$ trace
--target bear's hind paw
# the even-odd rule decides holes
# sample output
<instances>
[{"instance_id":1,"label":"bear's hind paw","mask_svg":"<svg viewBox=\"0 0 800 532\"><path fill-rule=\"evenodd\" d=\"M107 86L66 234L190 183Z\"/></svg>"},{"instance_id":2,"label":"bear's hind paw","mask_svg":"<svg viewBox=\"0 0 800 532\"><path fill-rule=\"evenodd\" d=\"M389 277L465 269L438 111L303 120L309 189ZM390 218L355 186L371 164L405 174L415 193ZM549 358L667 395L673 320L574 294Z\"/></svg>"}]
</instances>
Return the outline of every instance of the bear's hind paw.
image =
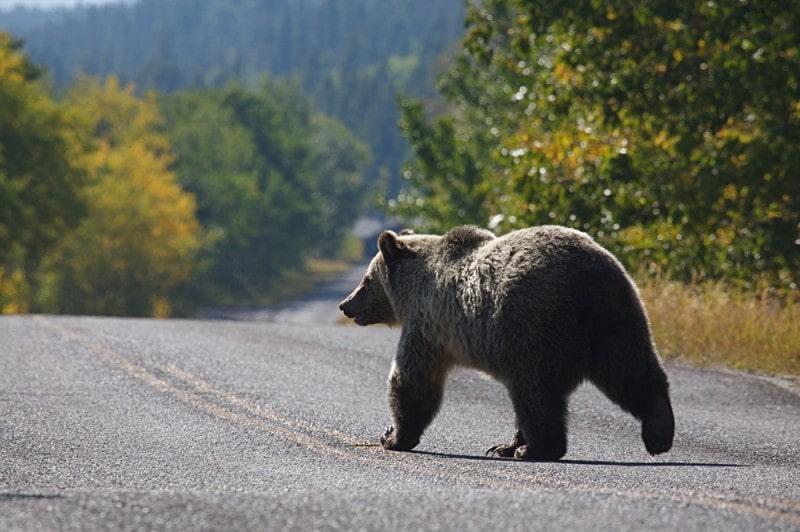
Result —
<instances>
[{"instance_id":1,"label":"bear's hind paw","mask_svg":"<svg viewBox=\"0 0 800 532\"><path fill-rule=\"evenodd\" d=\"M566 453L566 447L556 447L544 449L535 449L529 445L521 445L515 449L513 457L519 459L528 461L545 462L555 462L560 460Z\"/></svg>"},{"instance_id":2,"label":"bear's hind paw","mask_svg":"<svg viewBox=\"0 0 800 532\"><path fill-rule=\"evenodd\" d=\"M501 444L495 445L490 448L485 452L486 456L495 456L508 458L512 458L515 456L515 452L519 444L513 443L508 443L506 444Z\"/></svg>"}]
</instances>

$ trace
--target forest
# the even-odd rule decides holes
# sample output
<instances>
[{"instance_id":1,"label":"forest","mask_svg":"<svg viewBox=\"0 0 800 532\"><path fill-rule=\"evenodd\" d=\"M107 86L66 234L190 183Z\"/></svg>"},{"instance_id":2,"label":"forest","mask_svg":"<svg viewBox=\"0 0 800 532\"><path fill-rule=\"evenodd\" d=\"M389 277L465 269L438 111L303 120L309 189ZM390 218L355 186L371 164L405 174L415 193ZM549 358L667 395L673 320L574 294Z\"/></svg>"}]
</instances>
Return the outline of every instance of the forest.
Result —
<instances>
[{"instance_id":1,"label":"forest","mask_svg":"<svg viewBox=\"0 0 800 532\"><path fill-rule=\"evenodd\" d=\"M3 311L146 316L190 315L200 305L225 305L259 302L280 284L286 271L303 269L308 258L340 256L355 214L367 210L372 189L364 178L370 150L340 122L314 108L293 81L264 79L255 87L232 84L223 89L197 89L168 94L150 92L140 95L113 75L103 78L80 76L55 100L43 82L41 69L27 59L19 42L0 32L0 305Z\"/></svg>"}]
</instances>

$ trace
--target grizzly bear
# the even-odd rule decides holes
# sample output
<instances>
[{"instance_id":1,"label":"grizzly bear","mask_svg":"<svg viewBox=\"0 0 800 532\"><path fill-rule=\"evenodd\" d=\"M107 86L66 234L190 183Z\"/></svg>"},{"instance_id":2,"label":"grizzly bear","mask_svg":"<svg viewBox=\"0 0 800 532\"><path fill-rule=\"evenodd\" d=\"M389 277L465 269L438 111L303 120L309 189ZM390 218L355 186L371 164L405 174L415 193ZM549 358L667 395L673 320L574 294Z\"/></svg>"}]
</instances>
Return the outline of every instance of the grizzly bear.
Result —
<instances>
[{"instance_id":1,"label":"grizzly bear","mask_svg":"<svg viewBox=\"0 0 800 532\"><path fill-rule=\"evenodd\" d=\"M516 417L516 431L511 442L492 446L486 454L540 461L557 461L565 455L567 448L566 419L568 397L582 381L589 380L614 402L641 421L643 443L650 454L664 453L672 447L674 424L667 376L659 360L646 314L635 285L618 260L585 233L558 226L542 226L515 231L501 237L472 226L454 228L442 236L384 231L378 239L379 252L372 260L359 286L339 305L342 312L360 325L383 323L403 327L388 381L392 425L380 440L386 450L412 450L439 409L448 372L457 364L482 370L507 386Z\"/></svg>"}]
</instances>

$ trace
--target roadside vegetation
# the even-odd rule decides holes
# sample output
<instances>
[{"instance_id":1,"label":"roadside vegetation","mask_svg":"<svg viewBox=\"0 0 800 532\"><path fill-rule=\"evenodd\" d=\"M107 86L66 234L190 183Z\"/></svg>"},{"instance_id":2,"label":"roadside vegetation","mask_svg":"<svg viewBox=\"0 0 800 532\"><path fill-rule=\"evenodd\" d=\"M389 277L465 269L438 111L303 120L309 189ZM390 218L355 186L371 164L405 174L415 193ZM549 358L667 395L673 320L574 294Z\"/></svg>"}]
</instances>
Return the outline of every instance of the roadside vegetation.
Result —
<instances>
[{"instance_id":1,"label":"roadside vegetation","mask_svg":"<svg viewBox=\"0 0 800 532\"><path fill-rule=\"evenodd\" d=\"M638 284L650 318L653 331L659 350L664 358L677 358L699 366L712 367L726 366L736 369L782 375L800 376L800 303L757 297L752 293L734 289L720 281L695 284L659 279L644 275L638 277Z\"/></svg>"}]
</instances>

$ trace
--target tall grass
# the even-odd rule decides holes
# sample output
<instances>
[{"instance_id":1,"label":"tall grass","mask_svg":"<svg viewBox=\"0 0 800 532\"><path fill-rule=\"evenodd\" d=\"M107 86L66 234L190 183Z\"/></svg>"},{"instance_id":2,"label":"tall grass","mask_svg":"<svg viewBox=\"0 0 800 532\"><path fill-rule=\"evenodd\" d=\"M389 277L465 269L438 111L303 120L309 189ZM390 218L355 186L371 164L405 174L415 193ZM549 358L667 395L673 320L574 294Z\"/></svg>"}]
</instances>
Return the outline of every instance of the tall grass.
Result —
<instances>
[{"instance_id":1,"label":"tall grass","mask_svg":"<svg viewBox=\"0 0 800 532\"><path fill-rule=\"evenodd\" d=\"M720 283L708 283L700 285L686 285L671 280L640 280L639 287L649 315L656 342L664 358L680 358L700 366L723 366L772 374L800 375L800 299L778 301L732 290Z\"/></svg>"}]
</instances>

